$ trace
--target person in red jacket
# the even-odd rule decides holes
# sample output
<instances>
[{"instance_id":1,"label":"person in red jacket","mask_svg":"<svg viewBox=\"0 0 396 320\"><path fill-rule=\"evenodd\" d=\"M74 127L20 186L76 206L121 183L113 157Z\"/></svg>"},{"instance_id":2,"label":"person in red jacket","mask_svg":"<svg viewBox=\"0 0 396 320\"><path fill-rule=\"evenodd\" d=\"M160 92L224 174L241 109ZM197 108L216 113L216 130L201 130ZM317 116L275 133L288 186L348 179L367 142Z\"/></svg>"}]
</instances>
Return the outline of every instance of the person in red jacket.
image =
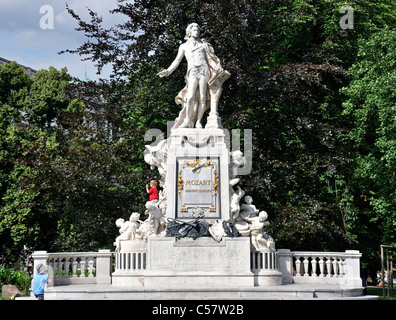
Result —
<instances>
[{"instance_id":1,"label":"person in red jacket","mask_svg":"<svg viewBox=\"0 0 396 320\"><path fill-rule=\"evenodd\" d=\"M155 180L151 180L150 183L150 188L149 190L149 185L146 185L146 190L149 195L149 201L158 201L158 196L157 181Z\"/></svg>"}]
</instances>

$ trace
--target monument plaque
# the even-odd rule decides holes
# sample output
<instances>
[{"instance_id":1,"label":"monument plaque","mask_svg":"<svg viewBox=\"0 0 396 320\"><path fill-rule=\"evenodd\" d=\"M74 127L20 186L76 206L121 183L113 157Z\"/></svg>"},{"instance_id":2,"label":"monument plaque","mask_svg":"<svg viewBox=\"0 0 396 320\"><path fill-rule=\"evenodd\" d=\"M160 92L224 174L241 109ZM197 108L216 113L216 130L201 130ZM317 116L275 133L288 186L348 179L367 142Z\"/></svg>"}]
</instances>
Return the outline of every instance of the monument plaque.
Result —
<instances>
[{"instance_id":1,"label":"monument plaque","mask_svg":"<svg viewBox=\"0 0 396 320\"><path fill-rule=\"evenodd\" d=\"M221 217L220 210L220 192L219 175L220 171L219 162L219 157L199 158L185 157L177 159L177 180L176 201L176 217L181 219L185 218L190 219L197 218L194 216L198 208L200 213L204 215L202 218L218 219Z\"/></svg>"}]
</instances>

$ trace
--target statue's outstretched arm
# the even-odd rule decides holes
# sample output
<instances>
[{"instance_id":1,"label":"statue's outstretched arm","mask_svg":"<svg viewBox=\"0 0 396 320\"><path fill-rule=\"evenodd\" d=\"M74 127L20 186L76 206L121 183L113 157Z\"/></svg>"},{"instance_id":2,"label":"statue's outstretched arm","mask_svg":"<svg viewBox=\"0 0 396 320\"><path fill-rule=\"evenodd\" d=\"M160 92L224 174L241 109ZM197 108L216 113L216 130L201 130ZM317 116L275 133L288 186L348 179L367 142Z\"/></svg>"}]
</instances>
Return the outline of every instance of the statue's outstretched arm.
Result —
<instances>
[{"instance_id":1,"label":"statue's outstretched arm","mask_svg":"<svg viewBox=\"0 0 396 320\"><path fill-rule=\"evenodd\" d=\"M178 67L182 60L184 56L184 49L182 44L179 48L177 56L168 69L165 69L158 73L157 75L161 77L165 77L168 76Z\"/></svg>"}]
</instances>

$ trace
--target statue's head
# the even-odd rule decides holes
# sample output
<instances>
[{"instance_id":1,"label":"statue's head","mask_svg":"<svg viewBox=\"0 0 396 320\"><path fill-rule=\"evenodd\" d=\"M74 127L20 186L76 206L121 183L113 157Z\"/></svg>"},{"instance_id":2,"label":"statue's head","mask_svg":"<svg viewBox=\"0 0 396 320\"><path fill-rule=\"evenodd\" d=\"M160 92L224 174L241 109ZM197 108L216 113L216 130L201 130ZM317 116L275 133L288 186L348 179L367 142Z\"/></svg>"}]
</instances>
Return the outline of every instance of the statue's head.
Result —
<instances>
[{"instance_id":1,"label":"statue's head","mask_svg":"<svg viewBox=\"0 0 396 320\"><path fill-rule=\"evenodd\" d=\"M246 196L245 195L244 200L246 204L250 204L254 201L253 200L251 196Z\"/></svg>"},{"instance_id":2,"label":"statue's head","mask_svg":"<svg viewBox=\"0 0 396 320\"><path fill-rule=\"evenodd\" d=\"M140 217L140 213L136 212L133 212L131 215L129 220L132 222L134 222L138 221Z\"/></svg>"},{"instance_id":3,"label":"statue's head","mask_svg":"<svg viewBox=\"0 0 396 320\"><path fill-rule=\"evenodd\" d=\"M120 218L116 220L116 225L117 227L121 227L124 222L124 219Z\"/></svg>"},{"instance_id":4,"label":"statue's head","mask_svg":"<svg viewBox=\"0 0 396 320\"><path fill-rule=\"evenodd\" d=\"M146 209L150 210L154 208L156 206L154 201L147 201L145 205Z\"/></svg>"},{"instance_id":5,"label":"statue's head","mask_svg":"<svg viewBox=\"0 0 396 320\"><path fill-rule=\"evenodd\" d=\"M268 215L266 211L261 211L259 214L259 221L263 222L264 221L268 218Z\"/></svg>"},{"instance_id":6,"label":"statue's head","mask_svg":"<svg viewBox=\"0 0 396 320\"><path fill-rule=\"evenodd\" d=\"M193 32L197 32L199 34L196 36L199 36L201 31L201 29L197 23L192 23L187 26L186 31L185 40L189 39L192 36Z\"/></svg>"},{"instance_id":7,"label":"statue's head","mask_svg":"<svg viewBox=\"0 0 396 320\"><path fill-rule=\"evenodd\" d=\"M239 150L237 150L231 153L232 154L232 158L236 160L238 160L242 159L243 155L243 153Z\"/></svg>"}]
</instances>

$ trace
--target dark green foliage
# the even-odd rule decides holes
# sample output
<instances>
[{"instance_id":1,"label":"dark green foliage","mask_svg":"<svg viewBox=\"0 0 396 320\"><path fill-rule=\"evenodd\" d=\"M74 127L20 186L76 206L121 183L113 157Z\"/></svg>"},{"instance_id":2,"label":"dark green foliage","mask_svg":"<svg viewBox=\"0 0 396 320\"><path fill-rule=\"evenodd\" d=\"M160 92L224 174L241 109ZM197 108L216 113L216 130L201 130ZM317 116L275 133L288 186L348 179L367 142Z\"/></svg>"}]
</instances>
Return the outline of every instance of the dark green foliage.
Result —
<instances>
[{"instance_id":1,"label":"dark green foliage","mask_svg":"<svg viewBox=\"0 0 396 320\"><path fill-rule=\"evenodd\" d=\"M24 247L30 250L67 251L88 251L106 247L111 248L118 231L114 223L117 218L121 216L128 218L132 211L142 211L145 197L139 189L139 184L135 184L138 179L145 180L139 169L131 166L130 158L133 151L129 145L116 136L116 132L110 133L108 128L114 128L115 122L122 129L121 113L115 114L115 104L101 112L94 100L101 92L104 97L110 89L90 84L72 84L66 70L59 71L53 68L39 71L35 78L29 80L21 67L13 63L0 66L0 75L7 74L8 78L1 76L1 80L9 79L8 86L4 85L3 98L7 98L7 104L3 103L0 110L8 113L2 120L1 151L0 155L1 169L1 182L0 233L1 243L0 258L5 261L15 261ZM20 88L15 86L21 82Z\"/></svg>"},{"instance_id":2,"label":"dark green foliage","mask_svg":"<svg viewBox=\"0 0 396 320\"><path fill-rule=\"evenodd\" d=\"M32 276L27 273L28 272L17 270L17 271L11 268L7 267L3 265L0 265L0 288L4 285L5 285L9 284L14 285L21 291L24 296L28 296L30 294L29 289L31 285L32 277Z\"/></svg>"}]
</instances>

